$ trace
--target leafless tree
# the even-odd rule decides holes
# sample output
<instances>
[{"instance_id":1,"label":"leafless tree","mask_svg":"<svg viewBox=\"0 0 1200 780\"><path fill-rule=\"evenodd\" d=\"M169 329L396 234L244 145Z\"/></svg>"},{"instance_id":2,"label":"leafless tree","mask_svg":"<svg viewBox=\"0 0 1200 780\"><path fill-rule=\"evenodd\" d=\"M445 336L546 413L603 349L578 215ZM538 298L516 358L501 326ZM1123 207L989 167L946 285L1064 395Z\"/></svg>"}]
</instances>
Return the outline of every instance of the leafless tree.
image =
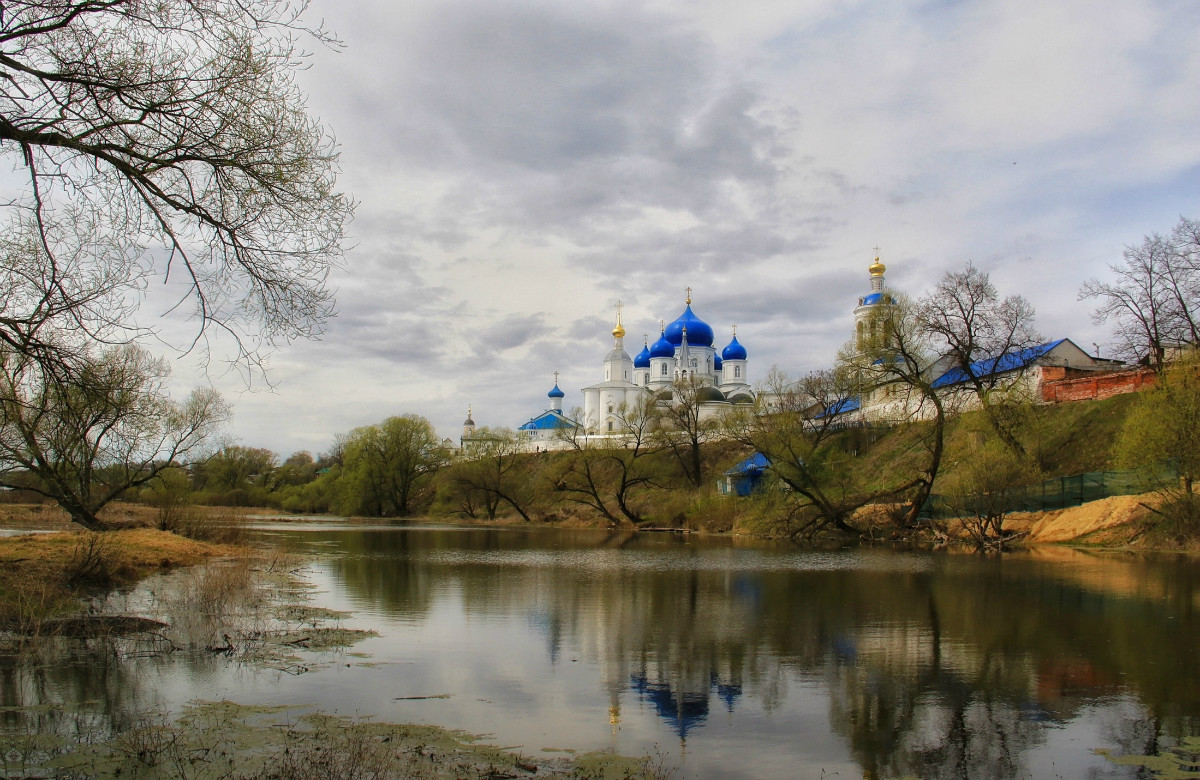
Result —
<instances>
[{"instance_id":1,"label":"leafless tree","mask_svg":"<svg viewBox=\"0 0 1200 780\"><path fill-rule=\"evenodd\" d=\"M495 517L501 501L506 503L527 522L533 522L528 510L534 500L529 464L531 456L524 452L521 440L516 432L505 428L493 429L485 427L476 431L469 440L461 460L451 467L448 480L460 496L466 499L478 498L491 521Z\"/></svg>"},{"instance_id":2,"label":"leafless tree","mask_svg":"<svg viewBox=\"0 0 1200 780\"><path fill-rule=\"evenodd\" d=\"M194 348L215 328L233 335L243 365L258 366L262 347L319 332L334 306L326 275L341 256L343 229L354 204L334 187L338 153L329 131L308 115L294 74L307 63L299 40L337 45L325 31L302 24L304 5L282 0L56 0L5 0L0 10L0 149L24 182L1 203L0 234L7 236L0 267L0 343L42 361L85 354L68 335L81 333L108 342L127 341L141 334L132 316L145 282L153 276L180 286L176 307L191 312L196 325Z\"/></svg>"},{"instance_id":3,"label":"leafless tree","mask_svg":"<svg viewBox=\"0 0 1200 780\"><path fill-rule=\"evenodd\" d=\"M26 487L58 502L76 522L90 529L98 527L98 511L129 488L144 485L162 471L201 451L228 416L227 408L215 390L198 389L182 402L172 401L166 393L169 365L133 344L109 348L73 362L70 377L47 376L38 361L8 349L0 349L0 485Z\"/></svg>"},{"instance_id":4,"label":"leafless tree","mask_svg":"<svg viewBox=\"0 0 1200 780\"><path fill-rule=\"evenodd\" d=\"M702 455L705 444L720 437L721 429L719 419L706 413L705 404L711 394L720 399L720 393L693 375L674 381L671 387L672 398L649 408L655 418L654 431L657 444L662 448L671 452L688 482L696 489L702 486L705 478Z\"/></svg>"},{"instance_id":5,"label":"leafless tree","mask_svg":"<svg viewBox=\"0 0 1200 780\"><path fill-rule=\"evenodd\" d=\"M1022 296L1011 296L1001 299L988 275L969 262L964 270L946 272L932 292L919 300L915 313L917 327L931 339L932 348L946 356L950 367L957 370L962 382L976 397L990 426L1008 448L1021 457L1025 456L1024 448L1014 434L1010 408L1021 399L1013 397L1020 379L1011 372L996 371L996 361L1002 356L1023 351L1041 343L1041 337L1033 327L1034 309Z\"/></svg>"},{"instance_id":6,"label":"leafless tree","mask_svg":"<svg viewBox=\"0 0 1200 780\"><path fill-rule=\"evenodd\" d=\"M897 475L897 485L889 491L891 495L904 498L906 506L899 523L906 527L915 524L929 496L940 469L944 451L947 410L928 370L932 362L934 343L929 333L920 325L917 304L903 294L894 294L889 304L874 307L867 332L871 336L843 347L838 360L839 369L846 372L864 406L873 405L875 418L897 424L909 424L920 434L913 439L921 451L912 458L914 472Z\"/></svg>"},{"instance_id":7,"label":"leafless tree","mask_svg":"<svg viewBox=\"0 0 1200 780\"><path fill-rule=\"evenodd\" d=\"M588 436L582 424L562 431L564 439L571 445L571 453L560 460L560 465L551 478L554 489L564 494L570 501L596 510L612 525L639 524L645 521L634 500L639 492L656 484L652 462L662 448L654 434L657 419L653 396L647 396L643 401L630 405L623 403L614 411L619 434L611 438ZM582 410L575 410L574 419L582 420ZM615 502L615 509L609 504Z\"/></svg>"},{"instance_id":8,"label":"leafless tree","mask_svg":"<svg viewBox=\"0 0 1200 780\"><path fill-rule=\"evenodd\" d=\"M1086 281L1079 294L1080 299L1096 299L1099 304L1092 318L1098 324L1111 324L1117 343L1118 354L1133 361L1145 362L1160 371L1172 353L1182 346L1200 344L1200 223L1182 217L1169 237L1154 233L1146 236L1140 245L1125 247L1123 264L1110 265L1114 282Z\"/></svg>"}]
</instances>

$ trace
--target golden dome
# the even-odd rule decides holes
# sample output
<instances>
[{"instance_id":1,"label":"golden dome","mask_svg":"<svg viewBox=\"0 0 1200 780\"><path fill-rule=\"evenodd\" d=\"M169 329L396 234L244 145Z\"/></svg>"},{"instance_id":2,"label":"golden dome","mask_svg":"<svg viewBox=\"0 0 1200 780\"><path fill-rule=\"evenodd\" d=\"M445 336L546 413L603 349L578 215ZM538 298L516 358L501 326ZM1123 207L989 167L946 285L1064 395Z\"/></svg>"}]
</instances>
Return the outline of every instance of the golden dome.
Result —
<instances>
[{"instance_id":1,"label":"golden dome","mask_svg":"<svg viewBox=\"0 0 1200 780\"><path fill-rule=\"evenodd\" d=\"M876 256L873 264L868 269L871 276L875 277L879 277L883 276L886 270L886 266L880 262L880 258Z\"/></svg>"},{"instance_id":2,"label":"golden dome","mask_svg":"<svg viewBox=\"0 0 1200 780\"><path fill-rule=\"evenodd\" d=\"M617 312L617 322L612 332L613 338L622 338L627 334L621 322L621 305L618 301Z\"/></svg>"}]
</instances>

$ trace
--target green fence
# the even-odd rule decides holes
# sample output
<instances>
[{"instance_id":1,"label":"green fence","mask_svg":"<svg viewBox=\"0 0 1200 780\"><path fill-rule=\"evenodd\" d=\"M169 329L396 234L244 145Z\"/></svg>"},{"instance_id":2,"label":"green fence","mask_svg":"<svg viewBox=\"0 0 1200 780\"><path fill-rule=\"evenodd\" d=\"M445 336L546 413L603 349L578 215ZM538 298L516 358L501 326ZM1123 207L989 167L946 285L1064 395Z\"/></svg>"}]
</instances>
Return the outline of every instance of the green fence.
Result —
<instances>
[{"instance_id":1,"label":"green fence","mask_svg":"<svg viewBox=\"0 0 1200 780\"><path fill-rule=\"evenodd\" d=\"M1112 496L1137 494L1151 490L1155 484L1162 484L1174 479L1174 472L1169 463L1163 463L1153 473L1141 470L1091 472L1046 480L1039 484L1007 491L1008 500L1004 502L1011 511L1046 511L1078 506L1087 502ZM922 515L929 517L946 517L952 514L942 496L933 493L923 509Z\"/></svg>"}]
</instances>

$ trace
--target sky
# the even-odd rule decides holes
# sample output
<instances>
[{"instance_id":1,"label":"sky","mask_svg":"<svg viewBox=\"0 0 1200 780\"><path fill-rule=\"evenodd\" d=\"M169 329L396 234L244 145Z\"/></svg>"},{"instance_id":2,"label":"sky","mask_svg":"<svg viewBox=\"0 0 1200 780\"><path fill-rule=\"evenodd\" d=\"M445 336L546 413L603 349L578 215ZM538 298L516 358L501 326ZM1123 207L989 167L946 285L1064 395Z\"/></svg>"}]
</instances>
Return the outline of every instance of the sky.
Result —
<instances>
[{"instance_id":1,"label":"sky","mask_svg":"<svg viewBox=\"0 0 1200 780\"><path fill-rule=\"evenodd\" d=\"M359 202L343 266L333 274L339 310L319 341L289 344L270 355L270 389L233 373L200 375L182 358L176 376L216 385L234 406L230 440L280 453L326 451L336 435L401 414L421 414L445 437L458 438L469 406L478 425L514 428L546 409L556 370L567 410L583 404L581 388L601 380L619 300L631 356L681 313L690 286L695 314L712 326L723 348L736 324L753 383L775 366L795 376L830 366L852 328L852 309L869 289L867 269L879 248L889 286L918 296L969 261L988 273L1002 295L1022 294L1036 307L1039 332L1106 354L1110 331L1090 318L1096 303L1076 299L1085 279L1106 279L1126 246L1200 212L1200 4L1192 0L965 0L866 2L851 0L652 0L641 2L594 0L312 0L307 19L324 22L345 44L340 51L317 47L300 79L312 114L331 127L341 147L341 188Z\"/></svg>"}]
</instances>

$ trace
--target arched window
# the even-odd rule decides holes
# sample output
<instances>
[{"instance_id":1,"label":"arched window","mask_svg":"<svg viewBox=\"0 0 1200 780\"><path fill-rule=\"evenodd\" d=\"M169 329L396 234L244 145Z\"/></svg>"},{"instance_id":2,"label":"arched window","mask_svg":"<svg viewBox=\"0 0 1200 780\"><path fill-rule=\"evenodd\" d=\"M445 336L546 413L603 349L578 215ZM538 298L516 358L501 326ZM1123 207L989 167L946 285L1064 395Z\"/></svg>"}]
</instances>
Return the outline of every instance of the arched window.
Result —
<instances>
[{"instance_id":1,"label":"arched window","mask_svg":"<svg viewBox=\"0 0 1200 780\"><path fill-rule=\"evenodd\" d=\"M610 403L607 407L607 413L612 414L614 410L614 406Z\"/></svg>"},{"instance_id":2,"label":"arched window","mask_svg":"<svg viewBox=\"0 0 1200 780\"><path fill-rule=\"evenodd\" d=\"M613 423L611 420L607 422L607 428L608 432L612 432L613 430Z\"/></svg>"},{"instance_id":3,"label":"arched window","mask_svg":"<svg viewBox=\"0 0 1200 780\"><path fill-rule=\"evenodd\" d=\"M734 369L734 377L736 378L740 378L741 376L740 366L735 366Z\"/></svg>"},{"instance_id":4,"label":"arched window","mask_svg":"<svg viewBox=\"0 0 1200 780\"><path fill-rule=\"evenodd\" d=\"M664 362L661 366L661 375L666 376L668 373L668 368L666 363Z\"/></svg>"}]
</instances>

